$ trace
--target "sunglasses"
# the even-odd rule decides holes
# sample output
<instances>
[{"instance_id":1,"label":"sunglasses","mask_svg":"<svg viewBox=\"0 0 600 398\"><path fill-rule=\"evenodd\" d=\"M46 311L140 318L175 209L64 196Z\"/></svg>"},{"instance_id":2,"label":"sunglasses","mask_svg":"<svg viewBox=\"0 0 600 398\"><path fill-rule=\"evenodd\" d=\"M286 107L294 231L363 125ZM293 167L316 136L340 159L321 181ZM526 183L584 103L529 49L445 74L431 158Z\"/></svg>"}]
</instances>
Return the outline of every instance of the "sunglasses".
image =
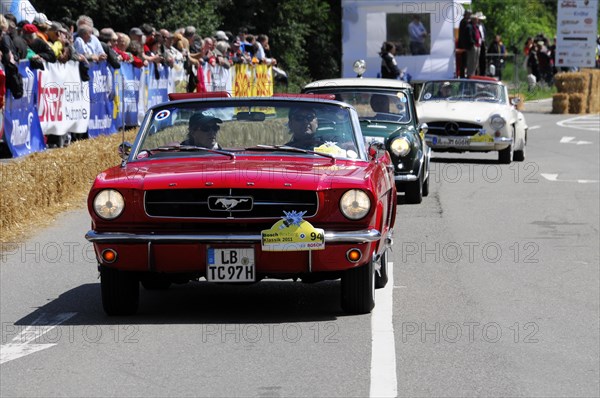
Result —
<instances>
[{"instance_id":1,"label":"sunglasses","mask_svg":"<svg viewBox=\"0 0 600 398\"><path fill-rule=\"evenodd\" d=\"M206 131L218 131L220 130L220 126L218 124L214 124L212 125L205 125L201 126L201 130Z\"/></svg>"},{"instance_id":2,"label":"sunglasses","mask_svg":"<svg viewBox=\"0 0 600 398\"><path fill-rule=\"evenodd\" d=\"M310 122L316 118L316 115L314 114L300 114L298 115L294 115L292 118L292 120L300 122Z\"/></svg>"}]
</instances>

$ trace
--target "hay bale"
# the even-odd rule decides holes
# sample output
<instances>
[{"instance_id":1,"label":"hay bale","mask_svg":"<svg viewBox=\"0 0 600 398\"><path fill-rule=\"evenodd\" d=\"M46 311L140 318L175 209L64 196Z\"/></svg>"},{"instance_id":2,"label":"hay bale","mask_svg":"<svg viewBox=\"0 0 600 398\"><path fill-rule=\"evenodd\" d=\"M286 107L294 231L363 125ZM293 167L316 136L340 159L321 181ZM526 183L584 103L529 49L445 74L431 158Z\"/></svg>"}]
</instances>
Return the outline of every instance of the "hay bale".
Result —
<instances>
[{"instance_id":1,"label":"hay bale","mask_svg":"<svg viewBox=\"0 0 600 398\"><path fill-rule=\"evenodd\" d=\"M0 194L0 243L11 242L22 237L35 225L46 225L56 214L85 204L86 195L98 173L111 166L118 165L120 160L116 149L122 138L121 133L92 139L78 141L65 148L56 149L34 153L24 158L0 164L0 179L3 185ZM127 132L126 139L131 140L135 137L135 130Z\"/></svg>"},{"instance_id":2,"label":"hay bale","mask_svg":"<svg viewBox=\"0 0 600 398\"><path fill-rule=\"evenodd\" d=\"M558 93L577 94L575 93L583 94L587 93L589 89L589 83L590 77L588 73L576 72L567 72L565 73L559 73L555 75L555 85L557 89Z\"/></svg>"},{"instance_id":3,"label":"hay bale","mask_svg":"<svg viewBox=\"0 0 600 398\"><path fill-rule=\"evenodd\" d=\"M569 109L569 94L561 93L557 93L552 96L553 101L552 104L552 114L564 114L568 113Z\"/></svg>"},{"instance_id":4,"label":"hay bale","mask_svg":"<svg viewBox=\"0 0 600 398\"><path fill-rule=\"evenodd\" d=\"M570 94L568 98L568 103L569 113L574 114L582 114L586 113L587 103L586 96L583 94Z\"/></svg>"},{"instance_id":5,"label":"hay bale","mask_svg":"<svg viewBox=\"0 0 600 398\"><path fill-rule=\"evenodd\" d=\"M590 77L590 82L588 95L587 100L587 113L600 113L600 69L585 69L584 71L588 73Z\"/></svg>"},{"instance_id":6,"label":"hay bale","mask_svg":"<svg viewBox=\"0 0 600 398\"><path fill-rule=\"evenodd\" d=\"M520 100L516 106L516 109L520 111L523 111L525 107L525 96L522 94L514 94L516 95L509 96L509 102L513 100L511 99L517 98Z\"/></svg>"}]
</instances>

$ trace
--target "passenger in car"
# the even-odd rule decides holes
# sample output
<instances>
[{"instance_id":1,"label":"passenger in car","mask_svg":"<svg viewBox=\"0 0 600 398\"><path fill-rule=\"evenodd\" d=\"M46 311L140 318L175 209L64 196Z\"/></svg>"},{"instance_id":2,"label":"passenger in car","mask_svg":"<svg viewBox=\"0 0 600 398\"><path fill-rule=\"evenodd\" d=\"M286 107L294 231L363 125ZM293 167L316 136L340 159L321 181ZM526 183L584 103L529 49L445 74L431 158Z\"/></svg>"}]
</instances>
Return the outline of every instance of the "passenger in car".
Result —
<instances>
[{"instance_id":1,"label":"passenger in car","mask_svg":"<svg viewBox=\"0 0 600 398\"><path fill-rule=\"evenodd\" d=\"M197 146L210 149L221 149L221 146L217 142L217 135L220 129L219 124L224 122L221 119L216 117L213 112L207 110L195 113L190 117L188 127L188 133L186 139L180 145L188 145Z\"/></svg>"}]
</instances>

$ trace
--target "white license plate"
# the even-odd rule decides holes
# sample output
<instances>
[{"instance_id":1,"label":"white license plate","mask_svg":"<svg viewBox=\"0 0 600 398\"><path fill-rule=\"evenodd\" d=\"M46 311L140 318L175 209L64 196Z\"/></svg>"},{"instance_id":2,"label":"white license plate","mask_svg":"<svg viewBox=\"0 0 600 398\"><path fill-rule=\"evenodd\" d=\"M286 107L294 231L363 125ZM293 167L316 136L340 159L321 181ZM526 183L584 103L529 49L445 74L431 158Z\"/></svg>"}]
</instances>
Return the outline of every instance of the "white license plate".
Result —
<instances>
[{"instance_id":1,"label":"white license plate","mask_svg":"<svg viewBox=\"0 0 600 398\"><path fill-rule=\"evenodd\" d=\"M254 282L256 279L256 275L254 255L254 248L208 248L207 255L207 260L206 279L210 282Z\"/></svg>"},{"instance_id":2,"label":"white license plate","mask_svg":"<svg viewBox=\"0 0 600 398\"><path fill-rule=\"evenodd\" d=\"M470 139L468 138L447 138L442 140L442 143L446 145L453 145L460 146L469 145L470 143Z\"/></svg>"}]
</instances>

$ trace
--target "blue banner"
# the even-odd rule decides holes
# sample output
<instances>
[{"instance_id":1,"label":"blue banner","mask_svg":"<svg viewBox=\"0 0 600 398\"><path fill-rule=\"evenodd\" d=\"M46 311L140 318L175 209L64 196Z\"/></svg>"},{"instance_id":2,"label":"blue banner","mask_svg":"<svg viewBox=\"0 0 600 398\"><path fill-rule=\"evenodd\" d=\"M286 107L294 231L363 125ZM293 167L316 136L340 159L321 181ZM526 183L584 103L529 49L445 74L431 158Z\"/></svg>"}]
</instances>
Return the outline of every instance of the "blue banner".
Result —
<instances>
[{"instance_id":1,"label":"blue banner","mask_svg":"<svg viewBox=\"0 0 600 398\"><path fill-rule=\"evenodd\" d=\"M113 75L112 68L109 67L106 61L90 63L89 73L90 77L89 85L90 91L90 118L88 128L88 135L90 138L102 135L107 135L117 131L113 125L113 104L112 100L113 84Z\"/></svg>"},{"instance_id":2,"label":"blue banner","mask_svg":"<svg viewBox=\"0 0 600 398\"><path fill-rule=\"evenodd\" d=\"M161 103L168 101L168 94L169 74L170 68L162 65L157 65L151 62L149 66L148 83L148 108Z\"/></svg>"},{"instance_id":3,"label":"blue banner","mask_svg":"<svg viewBox=\"0 0 600 398\"><path fill-rule=\"evenodd\" d=\"M13 157L23 156L31 153L44 150L46 147L41 127L37 109L38 85L37 72L30 69L28 60L19 63L19 72L23 78L23 83L24 95L19 99L14 99L11 92L7 89L5 108L4 131L4 139L8 146L11 152Z\"/></svg>"},{"instance_id":4,"label":"blue banner","mask_svg":"<svg viewBox=\"0 0 600 398\"><path fill-rule=\"evenodd\" d=\"M138 126L138 121L137 110L138 105L140 80L141 76L141 71L139 68L135 68L131 63L122 63L120 69L122 76L123 83L122 102L122 122L124 126Z\"/></svg>"}]
</instances>

